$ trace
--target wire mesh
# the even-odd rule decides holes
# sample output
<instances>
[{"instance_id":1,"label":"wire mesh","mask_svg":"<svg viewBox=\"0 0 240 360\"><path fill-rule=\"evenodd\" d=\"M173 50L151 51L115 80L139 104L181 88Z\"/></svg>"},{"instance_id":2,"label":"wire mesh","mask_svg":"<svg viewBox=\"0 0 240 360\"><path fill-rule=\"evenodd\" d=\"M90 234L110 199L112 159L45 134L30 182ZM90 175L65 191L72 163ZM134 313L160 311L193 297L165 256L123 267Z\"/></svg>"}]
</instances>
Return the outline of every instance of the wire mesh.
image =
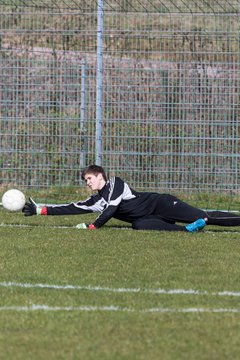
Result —
<instances>
[{"instance_id":1,"label":"wire mesh","mask_svg":"<svg viewBox=\"0 0 240 360\"><path fill-rule=\"evenodd\" d=\"M189 0L182 1L136 0L121 1L107 0L104 5L104 52L102 140L102 164L110 174L120 175L137 188L185 191L217 191L237 193L239 185L239 126L240 104L240 2L236 0L201 1ZM97 1L0 0L0 74L1 184L34 187L66 185L79 186L81 167L95 162L96 98Z\"/></svg>"}]
</instances>

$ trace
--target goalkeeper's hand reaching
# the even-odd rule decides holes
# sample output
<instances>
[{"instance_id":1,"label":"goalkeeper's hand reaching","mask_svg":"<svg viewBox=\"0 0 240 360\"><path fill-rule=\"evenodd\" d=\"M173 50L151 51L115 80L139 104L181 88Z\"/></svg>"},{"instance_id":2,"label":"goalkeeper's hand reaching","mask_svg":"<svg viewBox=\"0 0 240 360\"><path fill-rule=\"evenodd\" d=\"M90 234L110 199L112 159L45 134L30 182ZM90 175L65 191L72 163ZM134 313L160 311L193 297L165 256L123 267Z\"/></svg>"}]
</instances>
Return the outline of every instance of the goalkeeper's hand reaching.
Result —
<instances>
[{"instance_id":1,"label":"goalkeeper's hand reaching","mask_svg":"<svg viewBox=\"0 0 240 360\"><path fill-rule=\"evenodd\" d=\"M26 217L27 216L37 215L38 210L38 206L37 205L31 197L29 198L29 202L26 203L22 210L22 211Z\"/></svg>"},{"instance_id":2,"label":"goalkeeper's hand reaching","mask_svg":"<svg viewBox=\"0 0 240 360\"><path fill-rule=\"evenodd\" d=\"M92 224L89 224L81 223L75 226L77 227L75 228L80 229L88 229L92 230L97 228Z\"/></svg>"}]
</instances>

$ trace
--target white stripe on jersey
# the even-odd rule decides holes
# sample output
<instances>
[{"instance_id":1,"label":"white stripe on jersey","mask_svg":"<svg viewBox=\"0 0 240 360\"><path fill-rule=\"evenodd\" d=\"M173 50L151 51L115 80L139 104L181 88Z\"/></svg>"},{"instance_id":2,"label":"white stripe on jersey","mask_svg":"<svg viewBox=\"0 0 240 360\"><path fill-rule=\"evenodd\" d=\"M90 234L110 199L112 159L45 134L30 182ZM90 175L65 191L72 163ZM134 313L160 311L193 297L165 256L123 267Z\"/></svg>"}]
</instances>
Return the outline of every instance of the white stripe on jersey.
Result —
<instances>
[{"instance_id":1,"label":"white stripe on jersey","mask_svg":"<svg viewBox=\"0 0 240 360\"><path fill-rule=\"evenodd\" d=\"M118 206L122 199L122 195L120 195L117 199L110 201L109 200L108 206Z\"/></svg>"},{"instance_id":2,"label":"white stripe on jersey","mask_svg":"<svg viewBox=\"0 0 240 360\"><path fill-rule=\"evenodd\" d=\"M100 198L99 201L98 201L92 205L86 205L80 204L73 202L69 204L62 204L50 205L54 208L55 207L61 206L62 207L66 206L67 207L72 204L73 205L77 208L79 208L87 211L98 212L102 212L104 209L107 203L103 198ZM85 203L88 199L85 201L84 201Z\"/></svg>"},{"instance_id":3,"label":"white stripe on jersey","mask_svg":"<svg viewBox=\"0 0 240 360\"><path fill-rule=\"evenodd\" d=\"M93 212L102 212L104 210L105 206L107 203L102 197L101 199L92 205L91 206L87 205L89 206L83 205L79 205L76 203L73 204L78 208L80 208L84 210L89 210L87 211L91 210Z\"/></svg>"},{"instance_id":4,"label":"white stripe on jersey","mask_svg":"<svg viewBox=\"0 0 240 360\"><path fill-rule=\"evenodd\" d=\"M132 199L137 197L132 193L132 192L127 183L124 183L124 189L122 197L123 200L128 200Z\"/></svg>"},{"instance_id":5,"label":"white stripe on jersey","mask_svg":"<svg viewBox=\"0 0 240 360\"><path fill-rule=\"evenodd\" d=\"M110 205L110 200L114 189L115 183L115 177L111 178L109 180L110 190L109 188L108 202Z\"/></svg>"},{"instance_id":6,"label":"white stripe on jersey","mask_svg":"<svg viewBox=\"0 0 240 360\"><path fill-rule=\"evenodd\" d=\"M123 192L117 199L109 201L109 205L118 206L121 201L123 200L127 200L132 199L136 197L131 191L129 187L125 182L124 184L124 188ZM111 196L113 188L114 188L114 183L112 180L111 184L113 187L111 188L110 195ZM109 198L110 200L110 197Z\"/></svg>"}]
</instances>

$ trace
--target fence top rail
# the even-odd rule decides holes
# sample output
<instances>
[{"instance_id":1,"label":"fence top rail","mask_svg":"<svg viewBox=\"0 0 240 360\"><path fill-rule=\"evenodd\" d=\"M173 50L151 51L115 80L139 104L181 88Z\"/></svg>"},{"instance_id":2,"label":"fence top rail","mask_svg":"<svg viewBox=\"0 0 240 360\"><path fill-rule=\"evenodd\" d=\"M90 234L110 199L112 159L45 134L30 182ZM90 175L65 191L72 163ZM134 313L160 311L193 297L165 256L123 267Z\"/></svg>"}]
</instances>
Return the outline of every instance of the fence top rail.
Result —
<instances>
[{"instance_id":1,"label":"fence top rail","mask_svg":"<svg viewBox=\"0 0 240 360\"><path fill-rule=\"evenodd\" d=\"M171 13L192 14L196 13L211 14L240 14L240 0L214 0L210 1L202 0L164 0L166 1L158 0L130 0L126 1L112 0L104 0L104 7L106 12L111 11L117 12L152 13ZM54 10L55 8L59 11L68 10L93 11L97 11L98 4L98 0L0 0L0 6L9 6L13 8L17 8L21 7L26 8L33 8Z\"/></svg>"}]
</instances>

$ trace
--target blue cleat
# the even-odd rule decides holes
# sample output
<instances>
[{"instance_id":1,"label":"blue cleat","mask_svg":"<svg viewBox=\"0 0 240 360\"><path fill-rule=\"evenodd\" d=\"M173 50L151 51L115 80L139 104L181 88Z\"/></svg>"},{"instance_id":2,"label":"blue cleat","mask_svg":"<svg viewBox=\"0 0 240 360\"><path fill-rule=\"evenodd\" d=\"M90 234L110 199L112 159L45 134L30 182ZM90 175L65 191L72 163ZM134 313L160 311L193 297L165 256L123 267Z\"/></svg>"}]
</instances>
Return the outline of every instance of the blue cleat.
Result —
<instances>
[{"instance_id":1,"label":"blue cleat","mask_svg":"<svg viewBox=\"0 0 240 360\"><path fill-rule=\"evenodd\" d=\"M194 222L187 225L185 227L188 232L196 232L203 229L205 227L206 223L204 219L199 219Z\"/></svg>"}]
</instances>

